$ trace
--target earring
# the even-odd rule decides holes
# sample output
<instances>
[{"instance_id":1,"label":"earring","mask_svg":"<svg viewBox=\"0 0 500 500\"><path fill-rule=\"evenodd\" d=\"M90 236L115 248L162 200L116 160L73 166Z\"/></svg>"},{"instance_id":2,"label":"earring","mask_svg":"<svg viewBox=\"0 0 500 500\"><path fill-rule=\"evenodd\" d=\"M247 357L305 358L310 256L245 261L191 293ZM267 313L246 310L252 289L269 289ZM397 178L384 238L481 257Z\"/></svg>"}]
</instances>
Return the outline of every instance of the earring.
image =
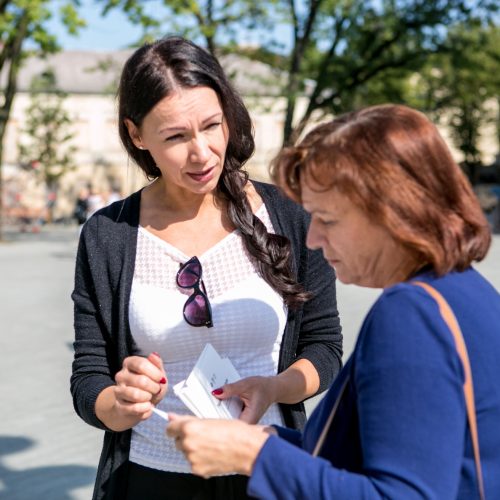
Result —
<instances>
[{"instance_id":1,"label":"earring","mask_svg":"<svg viewBox=\"0 0 500 500\"><path fill-rule=\"evenodd\" d=\"M142 146L136 146L139 148L137 149L144 150L146 149Z\"/></svg>"}]
</instances>

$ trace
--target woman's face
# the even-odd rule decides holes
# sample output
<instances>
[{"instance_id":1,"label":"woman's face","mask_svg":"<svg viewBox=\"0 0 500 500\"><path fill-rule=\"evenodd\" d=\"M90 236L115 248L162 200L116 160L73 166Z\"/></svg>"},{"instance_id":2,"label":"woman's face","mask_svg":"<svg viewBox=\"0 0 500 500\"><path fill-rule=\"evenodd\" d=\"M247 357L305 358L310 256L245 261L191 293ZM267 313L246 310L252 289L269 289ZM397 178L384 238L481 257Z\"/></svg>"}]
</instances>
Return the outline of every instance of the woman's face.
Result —
<instances>
[{"instance_id":1,"label":"woman's face","mask_svg":"<svg viewBox=\"0 0 500 500\"><path fill-rule=\"evenodd\" d=\"M386 228L371 221L366 214L347 197L335 189L320 192L311 190L305 182L301 182L303 206L312 216L307 238L307 246L312 249L322 248L324 257L335 270L338 278L342 283L378 288L385 287L405 279L408 268L409 257L403 247L394 240Z\"/></svg>"},{"instance_id":2,"label":"woman's face","mask_svg":"<svg viewBox=\"0 0 500 500\"><path fill-rule=\"evenodd\" d=\"M136 148L148 150L162 174L162 178L167 186L199 194L203 194L214 190L223 169L228 140L228 133L218 96L215 91L207 87L197 87L189 89L180 88L157 103L153 109L146 115L140 127L136 127L129 119L125 121Z\"/></svg>"}]
</instances>

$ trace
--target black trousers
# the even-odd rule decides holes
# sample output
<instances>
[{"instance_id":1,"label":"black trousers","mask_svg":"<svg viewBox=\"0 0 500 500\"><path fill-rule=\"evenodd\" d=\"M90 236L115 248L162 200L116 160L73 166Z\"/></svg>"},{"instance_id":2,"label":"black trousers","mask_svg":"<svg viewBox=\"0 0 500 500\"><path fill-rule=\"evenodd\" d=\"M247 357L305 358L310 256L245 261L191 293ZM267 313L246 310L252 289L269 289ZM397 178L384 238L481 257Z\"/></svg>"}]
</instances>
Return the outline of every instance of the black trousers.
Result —
<instances>
[{"instance_id":1,"label":"black trousers","mask_svg":"<svg viewBox=\"0 0 500 500\"><path fill-rule=\"evenodd\" d=\"M252 498L246 494L248 478L240 475L225 476L206 479L190 474L160 471L129 462L127 493L126 500L243 500Z\"/></svg>"}]
</instances>

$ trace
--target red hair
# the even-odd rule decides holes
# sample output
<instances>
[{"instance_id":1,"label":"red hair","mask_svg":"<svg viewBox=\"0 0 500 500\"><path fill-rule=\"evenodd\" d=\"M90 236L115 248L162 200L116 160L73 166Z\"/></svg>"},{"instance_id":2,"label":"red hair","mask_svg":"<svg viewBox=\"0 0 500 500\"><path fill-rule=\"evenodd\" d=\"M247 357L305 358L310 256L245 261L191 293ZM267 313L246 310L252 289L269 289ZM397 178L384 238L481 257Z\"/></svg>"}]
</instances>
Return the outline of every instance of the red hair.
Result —
<instances>
[{"instance_id":1,"label":"red hair","mask_svg":"<svg viewBox=\"0 0 500 500\"><path fill-rule=\"evenodd\" d=\"M386 227L393 237L413 254L419 267L425 264L431 265L437 274L441 275L454 269L462 271L472 263L483 259L492 241L488 224L477 199L466 177L453 159L449 149L436 128L424 114L402 105L378 105L343 115L312 130L298 146L284 149L273 162L273 178L289 196L301 202L301 182L306 182L309 188L318 190L334 188L348 196L376 223Z\"/></svg>"}]
</instances>

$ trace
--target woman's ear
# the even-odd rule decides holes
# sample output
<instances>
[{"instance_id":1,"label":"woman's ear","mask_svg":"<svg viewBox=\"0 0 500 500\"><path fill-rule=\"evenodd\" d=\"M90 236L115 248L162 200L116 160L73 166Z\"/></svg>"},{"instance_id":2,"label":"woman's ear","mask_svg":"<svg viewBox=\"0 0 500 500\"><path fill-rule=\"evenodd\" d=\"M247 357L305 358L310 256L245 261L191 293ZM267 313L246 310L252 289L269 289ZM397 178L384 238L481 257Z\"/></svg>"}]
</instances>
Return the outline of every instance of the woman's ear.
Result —
<instances>
[{"instance_id":1,"label":"woman's ear","mask_svg":"<svg viewBox=\"0 0 500 500\"><path fill-rule=\"evenodd\" d=\"M146 149L142 141L138 127L129 119L125 117L124 122L126 126L130 137L132 141L137 148L141 150L145 150Z\"/></svg>"}]
</instances>

